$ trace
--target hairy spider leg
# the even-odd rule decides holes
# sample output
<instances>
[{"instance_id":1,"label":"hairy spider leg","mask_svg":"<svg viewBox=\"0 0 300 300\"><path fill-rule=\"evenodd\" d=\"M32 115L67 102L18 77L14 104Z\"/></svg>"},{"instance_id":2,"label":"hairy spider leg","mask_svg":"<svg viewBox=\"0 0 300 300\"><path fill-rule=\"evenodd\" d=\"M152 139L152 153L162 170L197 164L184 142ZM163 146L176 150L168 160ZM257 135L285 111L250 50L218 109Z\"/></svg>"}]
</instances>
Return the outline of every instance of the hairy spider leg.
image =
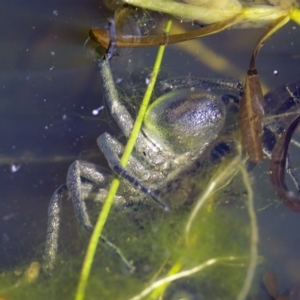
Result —
<instances>
[{"instance_id":1,"label":"hairy spider leg","mask_svg":"<svg viewBox=\"0 0 300 300\"><path fill-rule=\"evenodd\" d=\"M48 208L48 219L46 239L44 257L43 256L44 262L43 268L47 272L51 271L54 267L54 263L55 263L58 246L59 227L60 227L61 200L64 196L64 195L67 190L67 186L64 184L56 190L51 198Z\"/></svg>"},{"instance_id":2,"label":"hairy spider leg","mask_svg":"<svg viewBox=\"0 0 300 300\"><path fill-rule=\"evenodd\" d=\"M105 169L87 161L82 161L76 160L69 168L67 179L67 185L65 184L58 188L54 193L50 201L48 208L48 223L45 248L43 269L48 273L53 270L57 255L59 231L61 218L61 201L65 196L68 191L72 199L75 214L78 221L88 232L91 232L93 228L88 215L84 199L91 193L95 186L99 185L106 187L109 183L111 176L107 176L108 174ZM132 266L125 257L120 249L112 243L105 237L101 235L101 241L106 243L121 259L131 272L134 270ZM92 182L81 182L81 177L89 180ZM100 197L100 201L104 200L106 193Z\"/></svg>"},{"instance_id":3,"label":"hairy spider leg","mask_svg":"<svg viewBox=\"0 0 300 300\"><path fill-rule=\"evenodd\" d=\"M69 192L66 183L57 189L53 194L49 203L48 208L48 218L46 240L45 247L45 251L43 257L44 262L43 265L43 269L48 273L52 271L56 260L58 245L59 232L61 220L61 204L62 200L66 195ZM86 197L93 189L95 184L89 183L85 183L81 185L82 194L83 192ZM101 239L114 249L115 252L123 259L121 255L120 256L121 251L116 251L117 248L116 246L112 247L105 237L101 237ZM89 228L84 228L89 231Z\"/></svg>"},{"instance_id":4,"label":"hairy spider leg","mask_svg":"<svg viewBox=\"0 0 300 300\"><path fill-rule=\"evenodd\" d=\"M106 101L112 116L115 120L126 137L128 137L133 127L133 120L126 108L119 100L118 93L115 87L110 67L109 61L106 59L99 63L100 71L102 76L103 84L106 95ZM157 197L151 189L149 189L122 167L118 155L117 155L114 147L108 142L113 140L107 133L103 133L97 140L99 147L105 156L111 169L121 177L125 179L138 188L145 194L149 196L166 210L169 210L168 206ZM158 160L159 156L159 149L141 134L139 134L135 146L137 151L144 154L147 153L146 158L153 164L157 164L163 160Z\"/></svg>"},{"instance_id":5,"label":"hairy spider leg","mask_svg":"<svg viewBox=\"0 0 300 300\"><path fill-rule=\"evenodd\" d=\"M79 223L88 231L92 231L93 226L91 224L90 219L88 215L86 205L84 200L82 186L82 182L81 178L87 179L93 183L99 185L106 186L108 183L108 179L103 172L103 168L89 162L76 160L77 161L73 162L69 168L67 176L67 186L72 199L74 209L76 217Z\"/></svg>"},{"instance_id":6,"label":"hairy spider leg","mask_svg":"<svg viewBox=\"0 0 300 300\"><path fill-rule=\"evenodd\" d=\"M125 179L131 184L139 189L145 194L149 196L166 210L168 211L169 207L157 197L151 189L149 189L143 185L140 181L130 174L120 163L119 157L111 146L107 141L107 140L112 139L107 133L103 133L97 140L99 147L103 153L106 158L111 169L117 174L121 177Z\"/></svg>"},{"instance_id":7,"label":"hairy spider leg","mask_svg":"<svg viewBox=\"0 0 300 300\"><path fill-rule=\"evenodd\" d=\"M106 59L99 63L99 67L105 93L106 97L106 103L111 114L114 119L125 136L129 138L134 122L130 114L122 103L120 102L117 90L116 90L114 81L111 70L109 61ZM163 163L165 159L163 155L160 154L159 148L146 138L143 134L139 134L135 146L136 151L143 155L144 158L148 160L151 165L155 165Z\"/></svg>"},{"instance_id":8,"label":"hairy spider leg","mask_svg":"<svg viewBox=\"0 0 300 300\"><path fill-rule=\"evenodd\" d=\"M150 176L150 175L149 171L141 161L133 155L131 155L127 164L126 169L132 174L137 177L142 181L143 181L147 180ZM104 144L111 149L113 149L114 153L119 156L123 155L124 150L124 146L115 138L109 134L105 132L100 136L98 137L97 142L98 145L101 150L100 144Z\"/></svg>"},{"instance_id":9,"label":"hairy spider leg","mask_svg":"<svg viewBox=\"0 0 300 300\"><path fill-rule=\"evenodd\" d=\"M107 185L108 181L107 175L104 170L104 169L86 161L75 161L69 168L67 179L67 183L59 187L53 194L48 207L48 223L44 259L44 268L47 272L53 269L56 258L58 243L59 230L61 217L61 202L67 191L71 196L76 217L79 223L89 232L93 229L88 215L84 199L92 190L96 184L100 184L103 186ZM81 183L81 176L91 181L91 183Z\"/></svg>"},{"instance_id":10,"label":"hairy spider leg","mask_svg":"<svg viewBox=\"0 0 300 300\"><path fill-rule=\"evenodd\" d=\"M201 78L190 76L186 77L181 77L173 78L165 80L160 83L160 87L162 92L166 92L169 90L180 89L178 88L196 87L201 88L208 91L213 90L226 90L226 94L230 91L239 96L243 95L244 89L242 84L240 81L231 79L232 80L212 79Z\"/></svg>"}]
</instances>

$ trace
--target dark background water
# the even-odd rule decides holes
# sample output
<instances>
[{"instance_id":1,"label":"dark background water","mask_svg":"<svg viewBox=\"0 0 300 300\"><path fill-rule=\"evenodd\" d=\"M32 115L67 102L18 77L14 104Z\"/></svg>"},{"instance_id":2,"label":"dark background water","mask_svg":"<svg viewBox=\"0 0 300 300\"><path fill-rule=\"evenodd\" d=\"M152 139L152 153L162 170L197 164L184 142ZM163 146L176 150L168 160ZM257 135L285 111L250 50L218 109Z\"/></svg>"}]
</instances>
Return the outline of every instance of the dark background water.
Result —
<instances>
[{"instance_id":1,"label":"dark background water","mask_svg":"<svg viewBox=\"0 0 300 300\"><path fill-rule=\"evenodd\" d=\"M47 218L47 205L54 190L65 181L68 166L77 158L88 158L97 163L105 165L105 161L96 144L96 137L104 131L113 131L105 113L98 117L93 116L92 111L103 104L101 83L96 64L88 55L84 46L90 27L105 24L110 12L105 9L100 1L52 1L43 3L39 1L12 1L2 0L0 6L1 33L0 70L0 237L0 268L13 266L25 259L31 260L37 247L41 247L45 237ZM255 187L261 197L257 201L261 241L260 250L270 267L278 272L283 287L288 287L300 280L300 236L299 232L300 216L291 212L277 201L268 180L266 163L255 171ZM202 39L206 45L215 51L214 57L217 61L221 54L230 61L231 65L218 73L200 61L201 51L195 48L193 55L187 54L185 50L177 46L168 46L163 63L163 71L169 75L191 75L205 77L238 78L243 80L253 46L261 33L261 29L235 29ZM262 80L271 89L300 78L300 27L290 22L265 44L259 55L258 66ZM130 77L131 82L137 78L136 73L148 76L155 57L156 48L136 50L124 56L115 58L113 62L113 70L118 78ZM64 209L72 215L72 209L70 205ZM142 89L145 85L143 78L138 84ZM300 161L294 158L295 165L299 165ZM278 70L278 75L274 76L274 70Z\"/></svg>"}]
</instances>

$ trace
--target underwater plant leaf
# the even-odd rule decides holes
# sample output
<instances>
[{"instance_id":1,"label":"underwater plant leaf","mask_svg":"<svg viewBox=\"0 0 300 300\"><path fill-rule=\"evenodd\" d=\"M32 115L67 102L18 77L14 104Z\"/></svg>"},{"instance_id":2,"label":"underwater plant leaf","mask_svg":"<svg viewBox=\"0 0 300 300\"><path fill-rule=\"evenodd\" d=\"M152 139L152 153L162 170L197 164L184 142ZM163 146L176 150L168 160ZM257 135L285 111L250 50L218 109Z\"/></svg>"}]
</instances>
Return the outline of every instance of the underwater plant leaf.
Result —
<instances>
[{"instance_id":1,"label":"underwater plant leaf","mask_svg":"<svg viewBox=\"0 0 300 300\"><path fill-rule=\"evenodd\" d=\"M264 106L264 99L260 82L259 76L257 70L255 66L255 58L253 53L251 60L250 68L249 68L245 82L245 90L240 102L239 111L239 123L241 134L243 147L249 155L251 161L256 163L260 163L263 159L262 140L263 128Z\"/></svg>"},{"instance_id":2,"label":"underwater plant leaf","mask_svg":"<svg viewBox=\"0 0 300 300\"><path fill-rule=\"evenodd\" d=\"M288 16L297 23L300 24L300 13L295 1L285 1L284 5L281 5L280 1L279 1L273 5L263 5L255 4L255 1L247 1L229 0L210 1L196 0L188 0L179 2L175 0L123 0L124 3L150 10L166 13L179 18L182 20L197 21L202 24L210 24L223 21L239 14L243 15L242 24L241 28L258 27L263 27L267 23L272 22L282 17Z\"/></svg>"},{"instance_id":3,"label":"underwater plant leaf","mask_svg":"<svg viewBox=\"0 0 300 300\"><path fill-rule=\"evenodd\" d=\"M147 47L178 43L217 33L241 21L242 17L241 15L237 15L227 20L209 25L203 28L201 28L184 33L169 35L143 36L126 35L118 34L116 36L116 47ZM99 44L106 49L108 48L110 40L110 36L108 31L104 29L92 28L89 32L90 39Z\"/></svg>"},{"instance_id":4,"label":"underwater plant leaf","mask_svg":"<svg viewBox=\"0 0 300 300\"><path fill-rule=\"evenodd\" d=\"M145 288L142 292L135 296L129 299L130 300L140 300L144 298L153 291L158 288L162 286L175 281L176 280L186 277L188 277L203 270L204 269L218 263L220 263L228 261L228 262L238 260L243 260L243 258L231 256L227 257L218 257L210 259L206 261L201 264L190 269L181 271L177 273L167 276L154 282L148 287Z\"/></svg>"},{"instance_id":5,"label":"underwater plant leaf","mask_svg":"<svg viewBox=\"0 0 300 300\"><path fill-rule=\"evenodd\" d=\"M298 8L294 8L290 14L290 18L299 25L300 25L300 9Z\"/></svg>"},{"instance_id":6,"label":"underwater plant leaf","mask_svg":"<svg viewBox=\"0 0 300 300\"><path fill-rule=\"evenodd\" d=\"M287 186L285 180L285 169L289 145L293 134L298 127L300 123L300 115L298 115L290 124L286 130L279 139L276 144L273 150L270 162L270 176L271 182L276 191L278 196L284 203L288 207L295 212L300 213L300 196L290 191Z\"/></svg>"},{"instance_id":7,"label":"underwater plant leaf","mask_svg":"<svg viewBox=\"0 0 300 300\"><path fill-rule=\"evenodd\" d=\"M244 92L240 102L239 111L239 123L241 134L242 143L243 147L248 154L252 162L259 163L263 160L262 140L263 130L264 106L264 98L258 73L255 62L258 52L263 42L268 38L288 21L290 17L283 17L270 24L267 30L257 43L254 49L250 62L250 66L246 76Z\"/></svg>"}]
</instances>

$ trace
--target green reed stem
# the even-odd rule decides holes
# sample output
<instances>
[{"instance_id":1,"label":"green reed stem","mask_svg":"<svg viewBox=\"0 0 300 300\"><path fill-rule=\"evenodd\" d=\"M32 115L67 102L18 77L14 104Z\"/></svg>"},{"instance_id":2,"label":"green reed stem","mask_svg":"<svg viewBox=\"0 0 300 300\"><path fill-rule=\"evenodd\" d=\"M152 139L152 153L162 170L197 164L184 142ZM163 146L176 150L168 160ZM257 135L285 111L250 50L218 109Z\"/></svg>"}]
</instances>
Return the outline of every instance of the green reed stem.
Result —
<instances>
[{"instance_id":1,"label":"green reed stem","mask_svg":"<svg viewBox=\"0 0 300 300\"><path fill-rule=\"evenodd\" d=\"M103 207L99 215L92 234L89 243L83 264L75 297L75 300L83 300L85 296L85 292L94 257L101 234L109 214L112 204L120 183L120 178L116 176L115 177L112 182L104 203ZM132 130L120 161L122 166L125 167L129 159L140 131L145 114L155 85L160 68L165 48L165 46L160 46L158 52L150 80L150 82L147 87L141 106ZM166 29L167 34L170 30L172 21L168 21Z\"/></svg>"},{"instance_id":2,"label":"green reed stem","mask_svg":"<svg viewBox=\"0 0 300 300\"><path fill-rule=\"evenodd\" d=\"M298 8L294 8L291 13L290 16L291 20L292 20L298 24L299 26L300 24L300 9Z\"/></svg>"}]
</instances>

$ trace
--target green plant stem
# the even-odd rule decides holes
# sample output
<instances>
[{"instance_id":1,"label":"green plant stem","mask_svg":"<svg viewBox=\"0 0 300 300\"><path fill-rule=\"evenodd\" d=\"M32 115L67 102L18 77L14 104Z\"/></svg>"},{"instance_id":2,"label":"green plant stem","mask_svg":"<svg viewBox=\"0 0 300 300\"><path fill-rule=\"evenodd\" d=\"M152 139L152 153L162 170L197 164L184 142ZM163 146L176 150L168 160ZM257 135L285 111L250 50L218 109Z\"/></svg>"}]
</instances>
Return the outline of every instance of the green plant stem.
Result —
<instances>
[{"instance_id":1,"label":"green plant stem","mask_svg":"<svg viewBox=\"0 0 300 300\"><path fill-rule=\"evenodd\" d=\"M292 20L298 24L299 26L300 24L300 9L298 8L294 8L290 15L291 20Z\"/></svg>"},{"instance_id":2,"label":"green plant stem","mask_svg":"<svg viewBox=\"0 0 300 300\"><path fill-rule=\"evenodd\" d=\"M123 0L125 3L145 9L156 11L174 16L181 18L185 20L197 20L204 24L210 24L220 22L238 15L242 14L243 8L241 4L237 1L232 1L222 0L216 1L215 5L199 5L195 4L183 3L177 1L171 0Z\"/></svg>"},{"instance_id":3,"label":"green plant stem","mask_svg":"<svg viewBox=\"0 0 300 300\"><path fill-rule=\"evenodd\" d=\"M85 296L85 292L94 257L101 234L109 214L112 204L120 183L120 178L116 176L113 180L107 195L102 209L99 215L92 234L89 243L83 264L75 297L75 300L83 300ZM145 114L153 91L162 60L165 48L165 46L160 46L158 52L152 73L150 81L148 85L137 117L120 161L122 166L125 167L129 159L140 131ZM166 28L166 34L170 31L172 21L169 21Z\"/></svg>"}]
</instances>

